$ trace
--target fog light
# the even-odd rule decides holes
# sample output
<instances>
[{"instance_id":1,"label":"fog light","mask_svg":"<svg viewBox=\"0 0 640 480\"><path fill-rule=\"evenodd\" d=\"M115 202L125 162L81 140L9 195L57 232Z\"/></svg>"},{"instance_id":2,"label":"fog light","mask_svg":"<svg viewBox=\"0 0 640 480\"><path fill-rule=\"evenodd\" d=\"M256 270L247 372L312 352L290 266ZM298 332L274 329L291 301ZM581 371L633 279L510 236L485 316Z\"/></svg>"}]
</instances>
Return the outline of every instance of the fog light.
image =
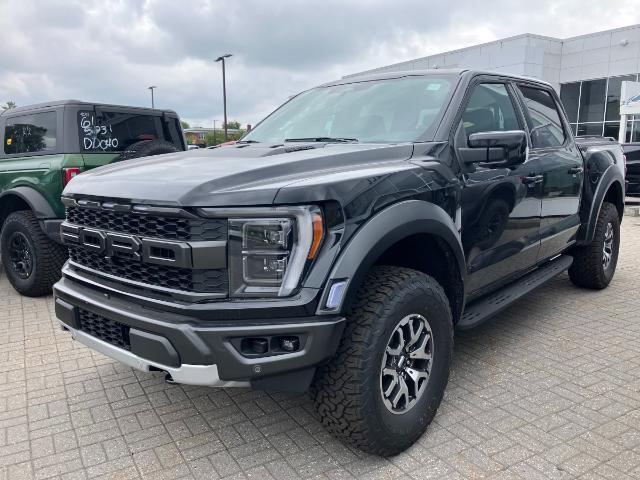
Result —
<instances>
[{"instance_id":1,"label":"fog light","mask_svg":"<svg viewBox=\"0 0 640 480\"><path fill-rule=\"evenodd\" d=\"M294 352L300 349L300 342L298 337L283 337L280 342L280 346L283 351L290 352Z\"/></svg>"},{"instance_id":2,"label":"fog light","mask_svg":"<svg viewBox=\"0 0 640 480\"><path fill-rule=\"evenodd\" d=\"M267 353L268 349L268 340L265 338L246 338L242 340L241 345L241 349L242 353L247 354L263 354Z\"/></svg>"}]
</instances>

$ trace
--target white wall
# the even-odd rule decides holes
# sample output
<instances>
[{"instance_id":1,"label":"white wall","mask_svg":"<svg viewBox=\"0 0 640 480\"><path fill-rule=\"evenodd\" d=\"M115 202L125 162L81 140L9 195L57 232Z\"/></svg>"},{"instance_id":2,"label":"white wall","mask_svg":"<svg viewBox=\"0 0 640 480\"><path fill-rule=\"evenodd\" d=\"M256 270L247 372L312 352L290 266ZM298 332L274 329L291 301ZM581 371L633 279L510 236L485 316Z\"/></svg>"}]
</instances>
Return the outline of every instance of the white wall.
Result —
<instances>
[{"instance_id":1,"label":"white wall","mask_svg":"<svg viewBox=\"0 0 640 480\"><path fill-rule=\"evenodd\" d=\"M640 25L572 38L564 41L562 46L561 83L638 73L640 57Z\"/></svg>"},{"instance_id":2,"label":"white wall","mask_svg":"<svg viewBox=\"0 0 640 480\"><path fill-rule=\"evenodd\" d=\"M640 24L618 29L570 38L564 40L528 34L521 35L484 44L382 67L357 74L393 71L406 71L436 68L464 68L497 71L540 78L551 83L557 88L562 83L636 73L640 73Z\"/></svg>"}]
</instances>

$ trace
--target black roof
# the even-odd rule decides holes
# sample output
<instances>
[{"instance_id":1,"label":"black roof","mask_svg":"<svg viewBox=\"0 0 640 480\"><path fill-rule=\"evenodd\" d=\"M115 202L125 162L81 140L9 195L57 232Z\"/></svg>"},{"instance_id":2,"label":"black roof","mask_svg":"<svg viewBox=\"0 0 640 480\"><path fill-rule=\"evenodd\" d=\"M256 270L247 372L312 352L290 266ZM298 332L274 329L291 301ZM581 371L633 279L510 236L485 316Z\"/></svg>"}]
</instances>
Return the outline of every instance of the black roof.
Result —
<instances>
[{"instance_id":1,"label":"black roof","mask_svg":"<svg viewBox=\"0 0 640 480\"><path fill-rule=\"evenodd\" d=\"M412 70L402 71L388 71L372 73L365 73L361 75L351 75L335 81L328 82L319 86L323 87L358 82L363 82L377 80L399 78L411 76L436 75L488 75L514 79L519 80L525 80L529 82L534 82L542 85L551 86L548 82L536 78L496 71L476 70L457 68L441 68L437 69Z\"/></svg>"},{"instance_id":2,"label":"black roof","mask_svg":"<svg viewBox=\"0 0 640 480\"><path fill-rule=\"evenodd\" d=\"M145 107L128 106L124 105L98 103L94 102L89 102L72 99L68 99L64 100L60 100L44 102L30 105L17 107L0 113L0 115L11 113L11 114L16 113L26 112L38 109L63 106L83 106L92 108L96 107L105 108L113 108L142 111L154 111L171 113L177 115L175 111L166 109L153 109Z\"/></svg>"}]
</instances>

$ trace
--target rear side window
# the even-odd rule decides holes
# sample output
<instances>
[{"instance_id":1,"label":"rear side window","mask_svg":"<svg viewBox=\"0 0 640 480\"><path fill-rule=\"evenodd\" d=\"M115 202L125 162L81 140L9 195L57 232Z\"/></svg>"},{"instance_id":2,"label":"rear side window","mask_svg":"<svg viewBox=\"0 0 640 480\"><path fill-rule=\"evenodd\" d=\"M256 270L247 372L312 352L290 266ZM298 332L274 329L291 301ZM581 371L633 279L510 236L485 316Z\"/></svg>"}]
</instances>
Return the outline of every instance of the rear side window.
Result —
<instances>
[{"instance_id":1,"label":"rear side window","mask_svg":"<svg viewBox=\"0 0 640 480\"><path fill-rule=\"evenodd\" d=\"M175 144L175 140L170 132L165 133L163 126L163 119L159 116L123 112L83 110L78 112L78 124L81 150L85 152L120 152L138 141L162 139ZM181 144L177 144L177 148L181 148Z\"/></svg>"},{"instance_id":2,"label":"rear side window","mask_svg":"<svg viewBox=\"0 0 640 480\"><path fill-rule=\"evenodd\" d=\"M561 146L565 140L565 135L560 115L556 103L550 93L540 89L524 86L518 86L523 96L528 112L527 118L531 134L532 148L544 148Z\"/></svg>"},{"instance_id":3,"label":"rear side window","mask_svg":"<svg viewBox=\"0 0 640 480\"><path fill-rule=\"evenodd\" d=\"M57 117L56 112L43 112L9 118L7 119L4 138L4 150L5 154L26 154L41 153L43 154L55 152L57 143L57 128L56 130Z\"/></svg>"}]
</instances>

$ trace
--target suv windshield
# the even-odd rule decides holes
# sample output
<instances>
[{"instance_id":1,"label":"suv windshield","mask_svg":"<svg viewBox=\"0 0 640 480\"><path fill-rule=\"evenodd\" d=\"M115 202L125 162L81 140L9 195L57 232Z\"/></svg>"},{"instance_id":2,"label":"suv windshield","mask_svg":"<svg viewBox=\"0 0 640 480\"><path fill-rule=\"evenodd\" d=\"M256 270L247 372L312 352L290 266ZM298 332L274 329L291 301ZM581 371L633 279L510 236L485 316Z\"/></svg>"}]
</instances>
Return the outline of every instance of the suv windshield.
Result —
<instances>
[{"instance_id":1,"label":"suv windshield","mask_svg":"<svg viewBox=\"0 0 640 480\"><path fill-rule=\"evenodd\" d=\"M81 151L88 152L121 152L131 145L142 140L164 140L173 144L182 149L178 119L173 117L166 117L166 123L161 115L147 115L135 112L113 111L101 109L97 112L93 110L78 110L77 118Z\"/></svg>"},{"instance_id":2,"label":"suv windshield","mask_svg":"<svg viewBox=\"0 0 640 480\"><path fill-rule=\"evenodd\" d=\"M409 142L424 138L431 139L437 125L436 121L445 105L454 81L453 75L416 76L360 82L317 88L305 92L295 97L274 112L243 138L243 141L274 142L297 139L304 139L324 141L351 139L363 142Z\"/></svg>"}]
</instances>

